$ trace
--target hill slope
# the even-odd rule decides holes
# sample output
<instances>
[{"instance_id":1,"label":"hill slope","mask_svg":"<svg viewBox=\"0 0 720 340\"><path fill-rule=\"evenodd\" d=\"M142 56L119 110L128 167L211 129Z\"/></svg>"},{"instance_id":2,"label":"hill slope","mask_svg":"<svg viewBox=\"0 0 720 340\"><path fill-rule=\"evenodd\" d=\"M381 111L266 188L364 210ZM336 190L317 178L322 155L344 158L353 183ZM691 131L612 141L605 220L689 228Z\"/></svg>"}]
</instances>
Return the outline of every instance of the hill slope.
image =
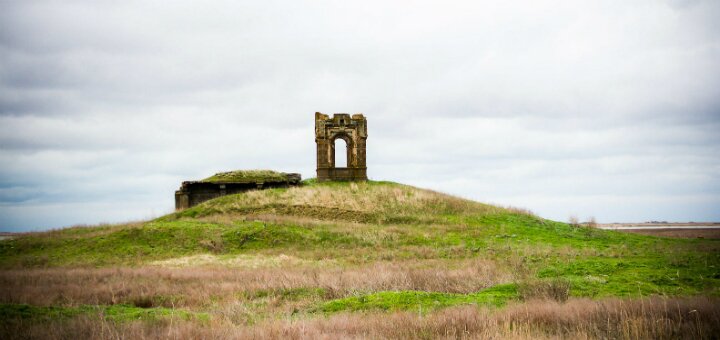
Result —
<instances>
[{"instance_id":1,"label":"hill slope","mask_svg":"<svg viewBox=\"0 0 720 340\"><path fill-rule=\"evenodd\" d=\"M543 219L521 210L497 207L400 184L385 182L347 183L317 183L306 181L303 187L263 190L222 197L186 210L141 223L72 228L31 234L0 242L1 282L6 293L0 302L9 303L9 315L20 315L14 308L18 302L44 306L83 305L121 305L162 308L184 308L191 313L231 313L243 324L272 319L286 313L311 316L363 310L436 310L456 305L498 306L537 298L563 301L577 297L683 296L688 295L717 296L720 292L720 243L716 240L667 239L580 227ZM244 312L225 310L241 302Z\"/></svg>"}]
</instances>

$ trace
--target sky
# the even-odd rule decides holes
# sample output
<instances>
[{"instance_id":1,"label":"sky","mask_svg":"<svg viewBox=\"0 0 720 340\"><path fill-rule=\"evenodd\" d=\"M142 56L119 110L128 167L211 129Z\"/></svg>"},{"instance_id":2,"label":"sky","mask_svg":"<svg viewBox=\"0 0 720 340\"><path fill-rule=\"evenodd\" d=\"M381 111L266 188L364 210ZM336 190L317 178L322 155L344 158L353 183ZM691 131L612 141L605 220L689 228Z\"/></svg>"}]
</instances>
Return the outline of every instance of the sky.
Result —
<instances>
[{"instance_id":1,"label":"sky","mask_svg":"<svg viewBox=\"0 0 720 340\"><path fill-rule=\"evenodd\" d=\"M602 222L683 221L720 221L720 0L478 1L120 1L0 1L0 231L42 230L81 224L116 223L150 219L173 211L175 191L183 180L202 179L216 172L238 169L272 169L315 177L314 113L364 113L368 120L367 160L369 178L419 186L483 202L527 209L545 218L567 222L570 216Z\"/></svg>"}]
</instances>

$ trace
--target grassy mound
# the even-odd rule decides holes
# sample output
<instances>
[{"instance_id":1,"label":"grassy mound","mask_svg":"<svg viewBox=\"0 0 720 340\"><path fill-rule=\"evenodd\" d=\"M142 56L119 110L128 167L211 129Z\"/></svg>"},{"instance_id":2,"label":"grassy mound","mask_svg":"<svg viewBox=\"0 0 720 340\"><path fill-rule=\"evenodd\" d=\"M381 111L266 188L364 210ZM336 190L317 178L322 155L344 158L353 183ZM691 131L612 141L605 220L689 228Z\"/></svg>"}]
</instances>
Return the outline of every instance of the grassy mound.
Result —
<instances>
[{"instance_id":1,"label":"grassy mound","mask_svg":"<svg viewBox=\"0 0 720 340\"><path fill-rule=\"evenodd\" d=\"M208 313L210 319L219 318L235 324L253 324L260 321L358 311L415 311L421 314L458 305L473 305L501 308L507 304L542 299L564 302L568 299L653 296L720 295L720 242L716 240L662 238L573 226L541 218L522 210L498 207L392 182L319 183L309 180L300 187L261 190L226 196L150 221L131 224L78 227L24 235L0 242L0 285L7 294L0 296L6 313L18 316L28 309L44 315L54 315L53 305L75 316L94 305L98 308L159 308L155 315L177 307L192 313ZM21 304L44 306L36 310Z\"/></svg>"},{"instance_id":2,"label":"grassy mound","mask_svg":"<svg viewBox=\"0 0 720 340\"><path fill-rule=\"evenodd\" d=\"M316 183L312 181L305 181L306 185L302 187L254 191L239 195L225 196L169 216L162 219L183 218L193 218L217 215L252 215L263 214L288 215L326 220L336 220L381 223L411 223L441 221L460 216L500 214L518 212L413 187L389 182L329 183Z\"/></svg>"}]
</instances>

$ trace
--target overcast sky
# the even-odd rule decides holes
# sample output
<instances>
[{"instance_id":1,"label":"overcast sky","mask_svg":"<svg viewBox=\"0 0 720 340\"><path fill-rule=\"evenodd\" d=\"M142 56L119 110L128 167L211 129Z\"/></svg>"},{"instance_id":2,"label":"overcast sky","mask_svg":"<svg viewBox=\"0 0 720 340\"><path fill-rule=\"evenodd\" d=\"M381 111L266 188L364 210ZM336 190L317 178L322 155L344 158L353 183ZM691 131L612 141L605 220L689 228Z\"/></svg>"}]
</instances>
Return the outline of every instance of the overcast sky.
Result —
<instances>
[{"instance_id":1,"label":"overcast sky","mask_svg":"<svg viewBox=\"0 0 720 340\"><path fill-rule=\"evenodd\" d=\"M315 177L314 111L364 113L368 120L368 172L371 179L390 180L437 190L484 202L522 207L544 217L566 222L572 214L583 220L593 216L600 222L661 220L676 221L720 220L720 0L478 1L72 1L0 1L0 231L39 230L71 225L130 221L155 217L173 211L175 191L183 180L200 179L222 170L263 168L302 173L303 178Z\"/></svg>"}]
</instances>

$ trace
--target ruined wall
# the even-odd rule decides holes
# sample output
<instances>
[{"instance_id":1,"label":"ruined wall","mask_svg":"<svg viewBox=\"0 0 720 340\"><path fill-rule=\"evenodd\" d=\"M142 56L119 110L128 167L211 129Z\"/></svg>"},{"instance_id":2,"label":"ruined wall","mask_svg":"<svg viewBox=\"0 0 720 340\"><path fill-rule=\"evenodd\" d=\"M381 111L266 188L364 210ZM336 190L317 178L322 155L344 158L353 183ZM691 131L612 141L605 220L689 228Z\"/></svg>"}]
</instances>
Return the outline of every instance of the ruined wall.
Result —
<instances>
[{"instance_id":1,"label":"ruined wall","mask_svg":"<svg viewBox=\"0 0 720 340\"><path fill-rule=\"evenodd\" d=\"M317 147L317 181L339 180L344 181L367 180L366 152L367 124L366 118L361 114L352 115L341 113L335 113L332 118L326 115L316 111L315 116L315 139ZM347 159L348 167L335 167L335 143L336 139L343 139L347 145Z\"/></svg>"},{"instance_id":2,"label":"ruined wall","mask_svg":"<svg viewBox=\"0 0 720 340\"><path fill-rule=\"evenodd\" d=\"M186 209L211 199L226 195L241 193L251 190L258 189L281 188L299 185L301 180L300 174L287 174L287 180L267 182L262 181L246 182L217 182L195 181L187 181L183 182L180 189L175 192L175 204L176 210Z\"/></svg>"}]
</instances>

